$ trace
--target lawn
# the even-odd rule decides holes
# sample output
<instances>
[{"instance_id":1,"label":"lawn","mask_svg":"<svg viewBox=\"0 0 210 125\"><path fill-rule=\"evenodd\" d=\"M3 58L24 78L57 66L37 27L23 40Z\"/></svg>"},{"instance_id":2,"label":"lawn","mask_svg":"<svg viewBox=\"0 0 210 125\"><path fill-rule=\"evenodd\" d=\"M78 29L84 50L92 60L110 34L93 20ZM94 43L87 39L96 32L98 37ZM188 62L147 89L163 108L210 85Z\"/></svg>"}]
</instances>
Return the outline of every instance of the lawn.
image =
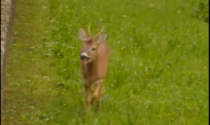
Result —
<instances>
[{"instance_id":1,"label":"lawn","mask_svg":"<svg viewBox=\"0 0 210 125\"><path fill-rule=\"evenodd\" d=\"M94 0L38 0L34 1L22 0L18 0L16 9L15 22L13 32L13 37L8 60L4 102L1 119L2 125L109 125L207 125L209 122L209 115L208 111L209 107L209 74L208 70L209 46L209 23L204 21L200 18L195 17L202 0L190 0L186 1L180 0L173 1L163 0L108 0L104 1ZM105 25L104 31L108 36L108 42L112 53L109 67L105 83L104 92L102 100L102 112L98 112L95 104L89 116L85 112L85 94L79 59L79 53L82 43L79 38L78 34L79 28L87 29L86 25L91 25L91 32L93 36Z\"/></svg>"}]
</instances>

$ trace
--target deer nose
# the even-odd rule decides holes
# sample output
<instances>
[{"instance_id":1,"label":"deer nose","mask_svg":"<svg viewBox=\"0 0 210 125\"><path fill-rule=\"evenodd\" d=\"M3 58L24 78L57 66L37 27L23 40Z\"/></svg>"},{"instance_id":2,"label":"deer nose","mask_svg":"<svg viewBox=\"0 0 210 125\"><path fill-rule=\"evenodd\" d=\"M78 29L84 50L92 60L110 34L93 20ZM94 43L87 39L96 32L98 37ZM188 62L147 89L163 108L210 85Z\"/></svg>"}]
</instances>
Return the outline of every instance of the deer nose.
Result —
<instances>
[{"instance_id":1,"label":"deer nose","mask_svg":"<svg viewBox=\"0 0 210 125\"><path fill-rule=\"evenodd\" d=\"M84 55L81 55L80 57L82 60L88 57Z\"/></svg>"},{"instance_id":2,"label":"deer nose","mask_svg":"<svg viewBox=\"0 0 210 125\"><path fill-rule=\"evenodd\" d=\"M88 58L88 54L85 52L83 52L80 56L81 59L84 60L82 59L87 59Z\"/></svg>"}]
</instances>

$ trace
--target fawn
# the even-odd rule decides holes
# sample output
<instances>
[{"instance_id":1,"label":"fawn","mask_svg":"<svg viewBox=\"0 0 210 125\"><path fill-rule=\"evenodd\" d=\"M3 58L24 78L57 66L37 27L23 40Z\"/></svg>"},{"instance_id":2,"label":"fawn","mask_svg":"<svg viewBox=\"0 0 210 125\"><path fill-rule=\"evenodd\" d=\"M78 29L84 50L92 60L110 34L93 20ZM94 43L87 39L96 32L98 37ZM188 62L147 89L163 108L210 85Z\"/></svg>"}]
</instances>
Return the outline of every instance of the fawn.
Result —
<instances>
[{"instance_id":1,"label":"fawn","mask_svg":"<svg viewBox=\"0 0 210 125\"><path fill-rule=\"evenodd\" d=\"M96 98L97 100L97 106L99 111L101 111L101 102L103 83L104 79L106 75L107 70L110 58L110 54L111 54L109 47L106 41L107 37L107 35L102 33L104 26L101 30L97 35L92 38L91 39L90 30L90 26L88 26L88 33L86 34L84 30L80 28L79 31L79 36L80 38L83 42L83 46L80 52L80 58L82 66L82 72L84 80L84 84L86 97L86 110L89 111L91 106ZM92 96L91 94L91 87L92 85L96 85L95 91L94 92Z\"/></svg>"}]
</instances>

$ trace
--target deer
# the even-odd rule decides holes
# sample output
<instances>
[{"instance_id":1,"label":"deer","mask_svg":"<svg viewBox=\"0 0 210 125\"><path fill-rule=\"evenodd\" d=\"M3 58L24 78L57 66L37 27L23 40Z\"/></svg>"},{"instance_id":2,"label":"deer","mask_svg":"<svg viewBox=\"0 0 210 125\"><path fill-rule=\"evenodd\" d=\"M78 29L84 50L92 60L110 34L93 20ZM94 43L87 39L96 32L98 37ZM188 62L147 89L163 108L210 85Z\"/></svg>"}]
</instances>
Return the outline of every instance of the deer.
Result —
<instances>
[{"instance_id":1,"label":"deer","mask_svg":"<svg viewBox=\"0 0 210 125\"><path fill-rule=\"evenodd\" d=\"M83 43L80 52L80 56L82 72L84 83L85 92L86 110L90 111L91 106L96 99L97 101L97 108L100 112L102 109L101 104L102 92L104 81L107 71L109 63L110 57L110 53L111 55L110 49L106 41L108 36L104 33L102 33L104 28L105 27L102 28L98 34L91 38L90 30L90 26L88 26L88 31L86 35L86 33L81 27L79 30L79 37ZM95 92L94 90L93 94L91 89L94 84L95 86Z\"/></svg>"}]
</instances>

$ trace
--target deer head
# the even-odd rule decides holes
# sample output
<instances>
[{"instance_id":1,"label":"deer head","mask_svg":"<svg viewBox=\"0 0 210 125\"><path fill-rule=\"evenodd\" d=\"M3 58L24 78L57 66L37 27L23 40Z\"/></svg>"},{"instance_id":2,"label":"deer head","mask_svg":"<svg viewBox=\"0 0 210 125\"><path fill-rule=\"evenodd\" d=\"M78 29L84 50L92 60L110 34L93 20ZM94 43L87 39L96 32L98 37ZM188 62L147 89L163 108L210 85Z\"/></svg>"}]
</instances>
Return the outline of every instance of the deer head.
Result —
<instances>
[{"instance_id":1,"label":"deer head","mask_svg":"<svg viewBox=\"0 0 210 125\"><path fill-rule=\"evenodd\" d=\"M80 57L83 62L85 63L89 63L94 62L97 58L97 51L99 47L102 43L106 41L107 37L107 35L106 34L102 34L104 27L101 29L99 33L92 38L91 37L90 30L90 26L88 26L88 31L87 35L86 33L83 29L79 29L79 36L83 43L82 50L81 48L81 53Z\"/></svg>"}]
</instances>

